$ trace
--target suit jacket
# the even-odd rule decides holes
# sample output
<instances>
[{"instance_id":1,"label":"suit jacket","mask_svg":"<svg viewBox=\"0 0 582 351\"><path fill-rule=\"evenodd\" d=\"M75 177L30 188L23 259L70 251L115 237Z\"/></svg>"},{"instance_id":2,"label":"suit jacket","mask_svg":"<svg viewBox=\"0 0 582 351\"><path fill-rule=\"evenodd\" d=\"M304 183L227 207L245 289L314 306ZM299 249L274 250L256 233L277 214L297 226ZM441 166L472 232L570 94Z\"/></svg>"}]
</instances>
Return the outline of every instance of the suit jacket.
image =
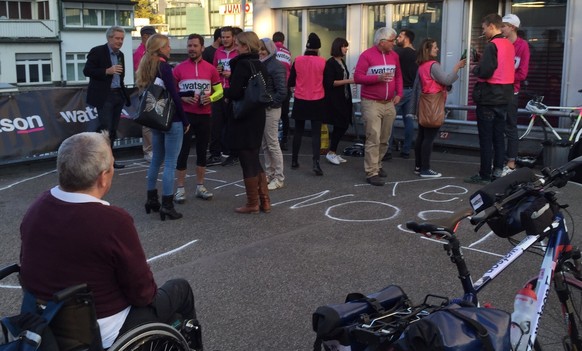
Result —
<instances>
[{"instance_id":1,"label":"suit jacket","mask_svg":"<svg viewBox=\"0 0 582 351\"><path fill-rule=\"evenodd\" d=\"M91 49L87 57L87 60L83 71L84 75L90 78L87 93L87 97L86 101L88 105L101 108L104 104L110 91L113 76L105 73L106 69L112 66L112 63L109 49L107 44L104 44ZM120 85L124 96L126 100L126 105L130 105L129 95L127 93L124 83L125 67L124 63L125 61L123 52L119 51L119 61L124 66L124 70L120 75Z\"/></svg>"}]
</instances>

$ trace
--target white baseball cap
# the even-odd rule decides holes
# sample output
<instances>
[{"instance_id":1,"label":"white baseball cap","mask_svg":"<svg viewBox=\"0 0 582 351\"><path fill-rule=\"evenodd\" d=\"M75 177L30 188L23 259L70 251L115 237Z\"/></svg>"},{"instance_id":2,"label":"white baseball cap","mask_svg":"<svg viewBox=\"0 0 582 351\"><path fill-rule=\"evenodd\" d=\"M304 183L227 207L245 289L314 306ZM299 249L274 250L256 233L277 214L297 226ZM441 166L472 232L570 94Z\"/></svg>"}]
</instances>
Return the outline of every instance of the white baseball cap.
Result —
<instances>
[{"instance_id":1,"label":"white baseball cap","mask_svg":"<svg viewBox=\"0 0 582 351\"><path fill-rule=\"evenodd\" d=\"M504 16L503 15L502 21L503 23L507 23L512 25L517 28L519 28L520 24L520 20L516 15L512 14L508 14Z\"/></svg>"}]
</instances>

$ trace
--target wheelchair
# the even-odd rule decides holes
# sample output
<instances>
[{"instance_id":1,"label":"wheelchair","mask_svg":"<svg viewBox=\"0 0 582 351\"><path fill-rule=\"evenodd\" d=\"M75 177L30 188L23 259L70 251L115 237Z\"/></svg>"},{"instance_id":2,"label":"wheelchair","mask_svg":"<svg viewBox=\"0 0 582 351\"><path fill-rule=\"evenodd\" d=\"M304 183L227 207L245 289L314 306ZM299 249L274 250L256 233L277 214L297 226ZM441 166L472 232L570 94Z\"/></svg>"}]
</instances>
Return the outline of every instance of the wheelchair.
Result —
<instances>
[{"instance_id":1,"label":"wheelchair","mask_svg":"<svg viewBox=\"0 0 582 351\"><path fill-rule=\"evenodd\" d=\"M34 296L23 289L24 293L21 314L2 319L0 334L0 351L22 350L55 351L103 351L102 343L93 303L92 295L86 284L82 284L65 289L54 294L52 300L39 302ZM163 323L154 322L141 325L122 334L116 340L107 351L181 351L202 350L201 340L194 340L189 343L186 337L174 327ZM19 265L13 264L0 270L0 280L20 271ZM185 328L199 328L199 326L186 323ZM190 343L200 345L191 349ZM13 344L22 341L19 345Z\"/></svg>"}]
</instances>

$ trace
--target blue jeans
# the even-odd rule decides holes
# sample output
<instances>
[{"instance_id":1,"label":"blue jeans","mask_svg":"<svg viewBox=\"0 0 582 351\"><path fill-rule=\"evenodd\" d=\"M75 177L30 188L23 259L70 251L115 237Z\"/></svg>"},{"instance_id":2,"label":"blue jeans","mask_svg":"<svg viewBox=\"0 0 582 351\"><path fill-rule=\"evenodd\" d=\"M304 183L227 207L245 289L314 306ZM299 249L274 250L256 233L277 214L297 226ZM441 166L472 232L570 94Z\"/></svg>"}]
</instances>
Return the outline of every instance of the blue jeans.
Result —
<instances>
[{"instance_id":1,"label":"blue jeans","mask_svg":"<svg viewBox=\"0 0 582 351\"><path fill-rule=\"evenodd\" d=\"M396 108L397 115L401 115L404 125L404 138L403 145L401 151L402 154L410 154L411 149L414 135L414 122L413 118L406 116L409 109L411 102L412 92L412 88L404 88L403 92L403 96ZM391 146L393 142L393 138L394 133L392 133L389 143L389 150L391 150Z\"/></svg>"},{"instance_id":2,"label":"blue jeans","mask_svg":"<svg viewBox=\"0 0 582 351\"><path fill-rule=\"evenodd\" d=\"M162 196L172 196L174 192L175 171L177 163L177 159L180 151L184 132L182 122L173 122L170 130L166 132L152 129L152 140L153 154L151 163L147 173L147 190L155 190L159 171L163 161L164 167L162 179Z\"/></svg>"},{"instance_id":3,"label":"blue jeans","mask_svg":"<svg viewBox=\"0 0 582 351\"><path fill-rule=\"evenodd\" d=\"M492 160L494 169L502 169L504 164L505 152L505 143L504 138L507 110L508 105L499 105L491 106L477 105L476 111L478 132L479 136L480 156L480 169L479 173L482 178L490 178L492 169Z\"/></svg>"}]
</instances>

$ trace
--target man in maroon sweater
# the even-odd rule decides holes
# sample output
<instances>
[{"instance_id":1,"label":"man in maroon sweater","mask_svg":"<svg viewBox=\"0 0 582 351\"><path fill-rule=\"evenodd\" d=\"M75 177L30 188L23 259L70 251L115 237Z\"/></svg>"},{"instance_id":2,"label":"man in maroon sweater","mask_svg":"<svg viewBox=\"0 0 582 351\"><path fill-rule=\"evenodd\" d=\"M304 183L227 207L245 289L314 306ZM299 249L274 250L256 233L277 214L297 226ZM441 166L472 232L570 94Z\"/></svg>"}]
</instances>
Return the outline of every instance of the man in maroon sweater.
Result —
<instances>
[{"instance_id":1,"label":"man in maroon sweater","mask_svg":"<svg viewBox=\"0 0 582 351\"><path fill-rule=\"evenodd\" d=\"M57 166L59 185L43 193L30 207L24 217L21 226L20 274L23 287L40 299L49 300L56 291L85 282L92 291L104 349L110 347L118 336L140 324L151 322L173 323L176 313L197 326L193 294L189 283L183 279L170 280L158 289L148 264L131 216L121 208L113 206L101 199L110 189L114 173L114 161L107 132L99 133L82 133L71 136L62 143L58 151Z\"/></svg>"}]
</instances>

